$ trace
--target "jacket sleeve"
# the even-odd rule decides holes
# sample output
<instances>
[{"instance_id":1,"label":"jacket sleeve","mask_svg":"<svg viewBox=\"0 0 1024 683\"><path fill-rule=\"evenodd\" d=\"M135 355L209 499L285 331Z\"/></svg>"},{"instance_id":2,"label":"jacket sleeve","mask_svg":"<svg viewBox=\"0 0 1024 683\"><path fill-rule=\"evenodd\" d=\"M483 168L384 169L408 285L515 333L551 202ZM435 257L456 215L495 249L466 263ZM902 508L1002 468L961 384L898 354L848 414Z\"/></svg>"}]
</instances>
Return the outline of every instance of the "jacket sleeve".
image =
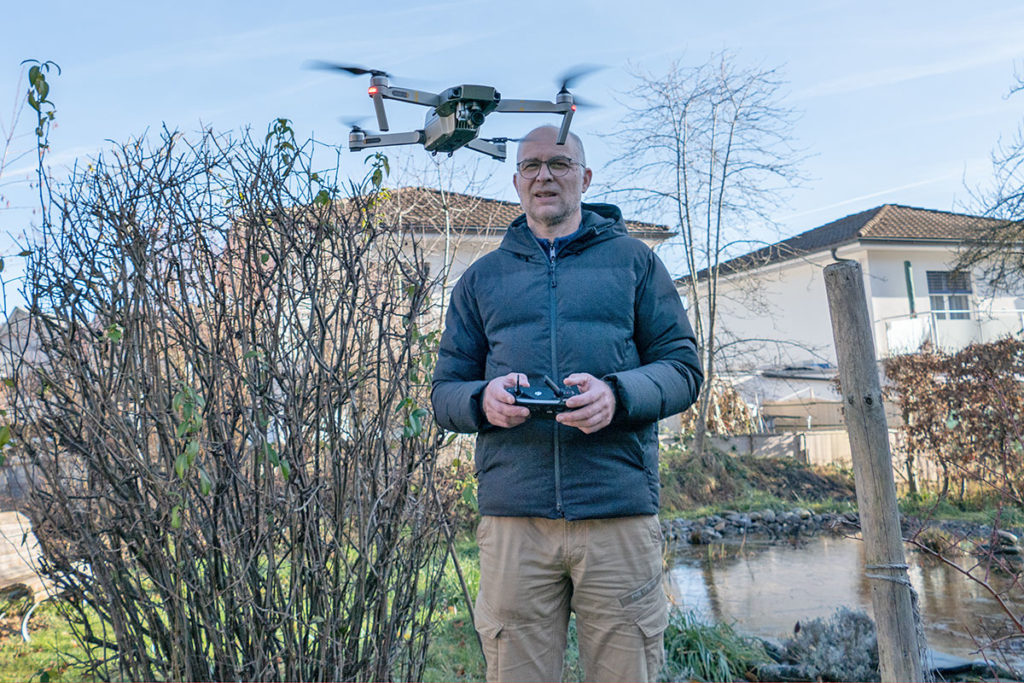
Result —
<instances>
[{"instance_id":1,"label":"jacket sleeve","mask_svg":"<svg viewBox=\"0 0 1024 683\"><path fill-rule=\"evenodd\" d=\"M616 421L634 422L652 422L682 412L696 401L704 377L693 331L678 293L663 263L653 252L649 252L646 271L638 287L635 308L634 338L642 364L637 368L610 374L603 379L614 387L617 401Z\"/></svg>"},{"instance_id":2,"label":"jacket sleeve","mask_svg":"<svg viewBox=\"0 0 1024 683\"><path fill-rule=\"evenodd\" d=\"M488 425L481 407L481 397L486 386L485 373L488 346L478 308L469 293L468 278L465 274L454 287L447 314L432 382L431 400L435 419L439 425L447 430L464 433L479 432Z\"/></svg>"}]
</instances>

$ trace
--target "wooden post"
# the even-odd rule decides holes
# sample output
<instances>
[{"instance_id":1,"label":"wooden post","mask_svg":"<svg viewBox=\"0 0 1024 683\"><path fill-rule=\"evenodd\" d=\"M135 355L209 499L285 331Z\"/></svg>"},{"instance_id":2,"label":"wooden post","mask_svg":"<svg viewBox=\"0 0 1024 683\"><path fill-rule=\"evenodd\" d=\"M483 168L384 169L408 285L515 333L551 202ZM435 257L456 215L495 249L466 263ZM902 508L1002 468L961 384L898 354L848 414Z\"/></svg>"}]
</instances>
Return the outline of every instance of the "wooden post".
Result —
<instances>
[{"instance_id":1,"label":"wooden post","mask_svg":"<svg viewBox=\"0 0 1024 683\"><path fill-rule=\"evenodd\" d=\"M860 522L865 546L865 573L868 577L877 632L881 681L924 681L921 651L903 545L888 436L871 328L860 265L854 261L841 261L824 268L824 275L837 356L846 423L850 441Z\"/></svg>"}]
</instances>

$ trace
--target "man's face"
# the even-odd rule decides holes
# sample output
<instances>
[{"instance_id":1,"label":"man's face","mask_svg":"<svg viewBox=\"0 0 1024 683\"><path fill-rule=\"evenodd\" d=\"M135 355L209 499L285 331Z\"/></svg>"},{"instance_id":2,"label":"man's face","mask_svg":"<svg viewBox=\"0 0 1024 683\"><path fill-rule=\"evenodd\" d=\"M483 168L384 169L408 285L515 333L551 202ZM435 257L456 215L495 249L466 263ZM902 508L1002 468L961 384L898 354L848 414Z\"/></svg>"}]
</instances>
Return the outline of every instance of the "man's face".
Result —
<instances>
[{"instance_id":1,"label":"man's face","mask_svg":"<svg viewBox=\"0 0 1024 683\"><path fill-rule=\"evenodd\" d=\"M571 138L563 145L556 145L557 129L542 128L533 132L518 147L518 163L528 160L546 162L557 157L571 160L571 167L566 175L558 178L551 173L546 164L542 162L538 176L532 179L524 178L517 172L513 179L523 209L531 227L554 227L574 219L576 224L569 226L572 232L578 227L581 197L590 184L592 172L579 164L581 154Z\"/></svg>"}]
</instances>

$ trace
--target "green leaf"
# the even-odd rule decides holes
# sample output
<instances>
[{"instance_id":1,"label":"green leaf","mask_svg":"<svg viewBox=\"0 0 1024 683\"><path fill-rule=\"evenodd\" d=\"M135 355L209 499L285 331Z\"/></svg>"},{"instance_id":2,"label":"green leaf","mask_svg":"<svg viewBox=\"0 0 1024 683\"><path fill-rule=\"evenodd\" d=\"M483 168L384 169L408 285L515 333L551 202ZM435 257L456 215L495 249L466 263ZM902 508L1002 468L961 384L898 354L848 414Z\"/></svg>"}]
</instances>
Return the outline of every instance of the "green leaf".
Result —
<instances>
[{"instance_id":1,"label":"green leaf","mask_svg":"<svg viewBox=\"0 0 1024 683\"><path fill-rule=\"evenodd\" d=\"M116 343L120 342L123 336L123 328L116 323L112 323L108 328L105 335L111 342Z\"/></svg>"},{"instance_id":2,"label":"green leaf","mask_svg":"<svg viewBox=\"0 0 1024 683\"><path fill-rule=\"evenodd\" d=\"M39 65L35 65L30 68L29 73L28 79L30 83L34 85L41 75L41 71Z\"/></svg>"},{"instance_id":3,"label":"green leaf","mask_svg":"<svg viewBox=\"0 0 1024 683\"><path fill-rule=\"evenodd\" d=\"M32 250L27 249L20 252L19 252L18 256L21 257L26 257L32 254Z\"/></svg>"},{"instance_id":4,"label":"green leaf","mask_svg":"<svg viewBox=\"0 0 1024 683\"><path fill-rule=\"evenodd\" d=\"M477 504L475 496L471 488L467 487L463 492L461 497L463 502L472 509L475 510L477 509Z\"/></svg>"},{"instance_id":5,"label":"green leaf","mask_svg":"<svg viewBox=\"0 0 1024 683\"><path fill-rule=\"evenodd\" d=\"M281 461L275 447L268 443L264 443L263 446L264 455L274 467L279 465Z\"/></svg>"},{"instance_id":6,"label":"green leaf","mask_svg":"<svg viewBox=\"0 0 1024 683\"><path fill-rule=\"evenodd\" d=\"M174 464L174 469L177 476L180 480L184 478L185 471L188 465L188 457L184 451L176 457Z\"/></svg>"},{"instance_id":7,"label":"green leaf","mask_svg":"<svg viewBox=\"0 0 1024 683\"><path fill-rule=\"evenodd\" d=\"M280 464L282 474L285 480L289 480L291 475L291 468L289 463L287 460L281 459Z\"/></svg>"},{"instance_id":8,"label":"green leaf","mask_svg":"<svg viewBox=\"0 0 1024 683\"><path fill-rule=\"evenodd\" d=\"M184 453L187 459L188 466L191 466L194 462L199 452L199 444L198 440L192 440L187 443Z\"/></svg>"},{"instance_id":9,"label":"green leaf","mask_svg":"<svg viewBox=\"0 0 1024 683\"><path fill-rule=\"evenodd\" d=\"M266 264L269 260L270 257L268 253L264 253L260 255L260 260L262 264Z\"/></svg>"},{"instance_id":10,"label":"green leaf","mask_svg":"<svg viewBox=\"0 0 1024 683\"><path fill-rule=\"evenodd\" d=\"M182 524L181 513L181 505L177 505L172 508L171 515L171 527L174 529L180 529Z\"/></svg>"},{"instance_id":11,"label":"green leaf","mask_svg":"<svg viewBox=\"0 0 1024 683\"><path fill-rule=\"evenodd\" d=\"M209 495L212 489L212 482L205 469L201 468L198 469L199 475L200 493L205 496Z\"/></svg>"}]
</instances>

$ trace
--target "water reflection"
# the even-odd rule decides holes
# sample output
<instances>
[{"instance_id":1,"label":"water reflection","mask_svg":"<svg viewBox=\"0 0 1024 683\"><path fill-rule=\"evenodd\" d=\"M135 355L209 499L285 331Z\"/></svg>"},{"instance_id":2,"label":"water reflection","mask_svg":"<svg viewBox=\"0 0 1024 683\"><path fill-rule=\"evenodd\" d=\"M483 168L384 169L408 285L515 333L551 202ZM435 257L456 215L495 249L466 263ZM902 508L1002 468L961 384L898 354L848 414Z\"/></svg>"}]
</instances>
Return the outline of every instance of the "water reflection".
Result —
<instances>
[{"instance_id":1,"label":"water reflection","mask_svg":"<svg viewBox=\"0 0 1024 683\"><path fill-rule=\"evenodd\" d=\"M820 536L802 541L799 545L756 543L720 546L682 546L673 557L668 578L671 596L682 606L702 612L717 622L733 623L740 631L764 637L779 638L791 636L796 622L831 616L840 605L871 612L869 580L863 576L863 542L842 537ZM910 578L919 596L929 647L964 657L978 657L976 643L1015 633L1012 623L995 600L979 583L969 580L953 568L920 553L907 550ZM1024 591L1007 576L990 575L987 579L996 590L1007 591L1015 598L1009 605L1017 615L1024 604ZM1024 651L1017 640L1017 651L1010 662L1024 665ZM957 558L962 564L974 562L969 558Z\"/></svg>"}]
</instances>

